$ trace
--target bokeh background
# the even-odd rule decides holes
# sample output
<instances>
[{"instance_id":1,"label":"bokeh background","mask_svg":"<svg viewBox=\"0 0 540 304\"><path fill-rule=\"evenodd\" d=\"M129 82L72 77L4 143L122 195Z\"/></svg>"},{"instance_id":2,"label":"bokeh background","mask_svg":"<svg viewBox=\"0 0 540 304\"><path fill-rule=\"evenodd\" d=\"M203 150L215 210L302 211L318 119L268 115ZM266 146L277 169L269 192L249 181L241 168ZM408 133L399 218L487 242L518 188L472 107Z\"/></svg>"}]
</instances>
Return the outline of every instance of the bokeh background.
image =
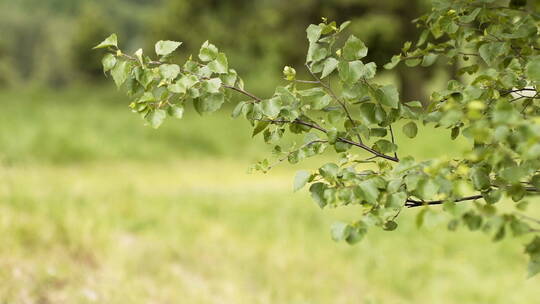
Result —
<instances>
[{"instance_id":1,"label":"bokeh background","mask_svg":"<svg viewBox=\"0 0 540 304\"><path fill-rule=\"evenodd\" d=\"M409 21L429 9L429 0L65 0L0 0L0 303L416 303L537 303L539 278L527 280L521 238L493 244L483 233L447 232L442 218L418 230L414 225L415 210L407 210L399 221L400 229L393 233L374 231L356 247L332 242L327 228L334 221L355 218L354 210L319 210L304 191L292 193L294 171L329 161L323 158L296 166L285 165L266 175L245 173L250 164L270 153L260 139L251 139L247 122L230 119L230 108L204 118L189 109L182 121L169 121L158 131L143 126L141 118L128 112L128 99L103 76L100 60L102 53L90 49L112 32L118 33L122 48L131 52L141 46L150 53L156 40L167 39L184 41L179 60L196 51L207 38L228 54L230 65L237 69L251 91L267 97L280 82L283 65L295 66L301 72L307 46L305 27L324 16L337 21L353 20L350 30L370 47L368 59L382 66L408 40L414 40L418 29ZM442 62L430 70L401 68L391 73L381 71L380 81L398 83L405 99L425 101L430 89L442 85L452 71ZM397 134L407 153L423 158L444 154L458 154L467 147L465 142L451 142L444 130L422 129L420 139L411 142Z\"/></svg>"}]
</instances>

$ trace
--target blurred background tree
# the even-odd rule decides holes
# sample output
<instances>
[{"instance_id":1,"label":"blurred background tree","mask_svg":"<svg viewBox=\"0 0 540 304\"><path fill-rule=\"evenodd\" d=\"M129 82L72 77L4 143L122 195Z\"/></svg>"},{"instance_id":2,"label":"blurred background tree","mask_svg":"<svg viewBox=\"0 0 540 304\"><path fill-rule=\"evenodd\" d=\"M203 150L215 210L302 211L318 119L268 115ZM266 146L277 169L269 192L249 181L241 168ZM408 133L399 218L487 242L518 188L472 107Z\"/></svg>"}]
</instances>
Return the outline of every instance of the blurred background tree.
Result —
<instances>
[{"instance_id":1,"label":"blurred background tree","mask_svg":"<svg viewBox=\"0 0 540 304\"><path fill-rule=\"evenodd\" d=\"M0 0L0 86L12 86L27 82L56 87L66 86L78 82L102 82L100 60L89 48L113 31L124 37L124 48L130 50L130 46L145 45L151 50L153 41L161 39L184 41L184 56L194 53L204 40L209 39L229 54L231 62L248 81L253 90L265 94L264 90L280 80L283 65L302 66L307 44L304 31L306 24L317 23L322 16L339 21L352 20L354 25L350 30L366 42L370 49L369 60L375 61L380 68L396 53L404 42L418 35L416 28L410 21L421 14L427 7L427 0L402 1L398 0L336 0L332 1L312 0L201 0L197 1L175 0L47 0ZM405 99L422 99L424 71L407 69L407 75L397 70Z\"/></svg>"}]
</instances>

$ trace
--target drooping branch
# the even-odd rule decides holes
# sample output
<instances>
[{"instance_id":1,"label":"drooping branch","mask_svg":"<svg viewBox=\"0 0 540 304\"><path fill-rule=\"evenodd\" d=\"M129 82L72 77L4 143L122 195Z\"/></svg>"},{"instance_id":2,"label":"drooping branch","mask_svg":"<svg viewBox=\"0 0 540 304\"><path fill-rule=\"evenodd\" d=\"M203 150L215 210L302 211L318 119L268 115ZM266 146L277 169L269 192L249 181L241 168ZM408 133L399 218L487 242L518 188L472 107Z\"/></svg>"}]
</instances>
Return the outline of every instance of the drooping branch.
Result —
<instances>
[{"instance_id":1,"label":"drooping branch","mask_svg":"<svg viewBox=\"0 0 540 304\"><path fill-rule=\"evenodd\" d=\"M408 198L406 201L405 206L409 208L424 206L435 205L440 205L448 201L446 200L441 200L425 201ZM478 200L483 198L483 195L474 195L472 196L468 196L460 198L452 201L454 202L462 202ZM532 193L533 196L535 192L537 196L540 192L538 191L540 190L533 187L526 187L524 190L527 192Z\"/></svg>"},{"instance_id":2,"label":"drooping branch","mask_svg":"<svg viewBox=\"0 0 540 304\"><path fill-rule=\"evenodd\" d=\"M340 142L346 143L363 149L371 153L376 157L383 158L395 162L399 162L398 158L381 153L377 151L362 143L355 142L346 138L338 137L336 140ZM291 123L306 126L320 131L324 133L328 133L328 130L316 124L308 122L298 119L293 121L285 120L269 120L269 122L274 123Z\"/></svg>"},{"instance_id":3,"label":"drooping branch","mask_svg":"<svg viewBox=\"0 0 540 304\"><path fill-rule=\"evenodd\" d=\"M361 142L355 142L346 138L338 137L337 140L341 142L349 144L363 149L377 157L383 158L395 162L399 162L398 158L381 153L373 149ZM328 130L316 124L304 121L305 120L295 119L294 121L284 120L269 120L269 122L274 123L291 123L306 126L320 131L324 133L328 133ZM230 89L249 97L255 101L260 102L263 100L255 95L237 87L225 85L223 87Z\"/></svg>"}]
</instances>

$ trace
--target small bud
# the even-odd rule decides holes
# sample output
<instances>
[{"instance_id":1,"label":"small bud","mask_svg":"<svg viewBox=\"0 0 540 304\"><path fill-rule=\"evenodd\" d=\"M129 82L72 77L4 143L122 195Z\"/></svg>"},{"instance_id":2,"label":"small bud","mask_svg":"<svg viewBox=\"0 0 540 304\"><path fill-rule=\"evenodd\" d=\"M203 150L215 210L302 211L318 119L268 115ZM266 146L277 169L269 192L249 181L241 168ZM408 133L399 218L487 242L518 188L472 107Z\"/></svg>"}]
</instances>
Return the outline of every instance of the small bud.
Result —
<instances>
[{"instance_id":1,"label":"small bud","mask_svg":"<svg viewBox=\"0 0 540 304\"><path fill-rule=\"evenodd\" d=\"M285 66L283 70L283 73L286 79L290 81L294 80L296 76L296 70L294 68L287 66Z\"/></svg>"}]
</instances>

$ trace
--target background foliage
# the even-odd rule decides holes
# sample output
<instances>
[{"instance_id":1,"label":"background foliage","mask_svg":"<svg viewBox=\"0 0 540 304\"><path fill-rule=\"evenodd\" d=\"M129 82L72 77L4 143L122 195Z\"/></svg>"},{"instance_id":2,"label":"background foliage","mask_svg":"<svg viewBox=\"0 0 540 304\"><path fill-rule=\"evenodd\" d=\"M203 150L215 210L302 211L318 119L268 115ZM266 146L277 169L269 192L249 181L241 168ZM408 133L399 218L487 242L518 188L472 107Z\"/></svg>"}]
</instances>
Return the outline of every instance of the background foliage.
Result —
<instances>
[{"instance_id":1,"label":"background foliage","mask_svg":"<svg viewBox=\"0 0 540 304\"><path fill-rule=\"evenodd\" d=\"M416 36L416 27L410 22L427 6L424 0L407 1L389 0L373 1L365 0L357 1L343 0L327 1L305 0L292 2L283 0L271 1L235 1L121 0L108 1L100 0L73 1L67 0L41 1L31 0L14 1L2 0L0 4L0 29L3 34L0 38L0 65L4 72L0 78L0 86L33 83L62 86L77 82L102 82L98 55L87 48L113 31L125 38L123 44L127 51L134 51L136 46L152 47L155 41L163 39L183 41L182 56L196 52L203 41L211 40L228 53L232 63L245 78L253 80L255 92L264 92L266 87L257 84L266 82L275 83L281 73L278 67L284 64L293 65L304 62L304 26L319 20L321 15L336 20L355 20L353 31L372 48L369 59L381 65L400 48L402 42ZM412 96L420 94L423 84L421 72L412 77L409 70L409 77L403 77ZM271 33L266 36L259 33Z\"/></svg>"}]
</instances>

